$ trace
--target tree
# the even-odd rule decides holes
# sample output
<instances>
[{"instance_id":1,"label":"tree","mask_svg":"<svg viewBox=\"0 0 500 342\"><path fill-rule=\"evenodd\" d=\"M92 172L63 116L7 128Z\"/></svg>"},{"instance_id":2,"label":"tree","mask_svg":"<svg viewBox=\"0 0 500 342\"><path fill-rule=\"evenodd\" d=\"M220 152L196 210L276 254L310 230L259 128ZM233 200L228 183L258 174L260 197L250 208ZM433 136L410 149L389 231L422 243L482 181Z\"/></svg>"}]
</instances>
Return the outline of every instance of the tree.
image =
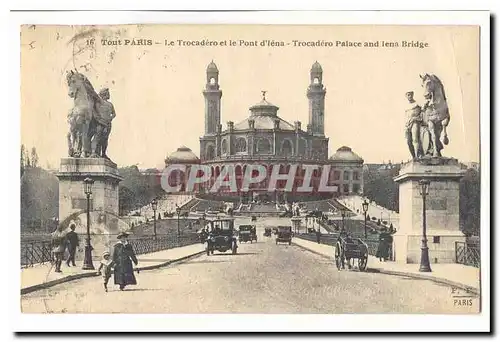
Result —
<instances>
[{"instance_id":1,"label":"tree","mask_svg":"<svg viewBox=\"0 0 500 342\"><path fill-rule=\"evenodd\" d=\"M121 187L126 187L132 193L131 197L134 198L130 202L129 210L137 209L145 205L149 205L152 199L161 197L166 193L161 187L160 179L159 175L162 174L157 169L148 169L145 174L141 173L137 166L130 166L130 167L119 168L120 175L125 178L120 184ZM123 199L126 201L129 199Z\"/></svg>"},{"instance_id":2,"label":"tree","mask_svg":"<svg viewBox=\"0 0 500 342\"><path fill-rule=\"evenodd\" d=\"M36 222L35 228L39 229L47 222L58 216L59 200L59 185L57 177L41 168L26 168L22 177L20 186L21 216L21 230L29 228L33 222Z\"/></svg>"},{"instance_id":3,"label":"tree","mask_svg":"<svg viewBox=\"0 0 500 342\"><path fill-rule=\"evenodd\" d=\"M25 147L23 143L21 146L20 167L20 171L21 177L23 176L25 168L26 158L25 153L26 155Z\"/></svg>"},{"instance_id":4,"label":"tree","mask_svg":"<svg viewBox=\"0 0 500 342\"><path fill-rule=\"evenodd\" d=\"M481 199L480 190L480 173L474 169L468 169L464 175L460 182L460 198L459 202L460 210L459 209L461 230L468 236L479 236L480 230L480 203Z\"/></svg>"},{"instance_id":5,"label":"tree","mask_svg":"<svg viewBox=\"0 0 500 342\"><path fill-rule=\"evenodd\" d=\"M372 200L384 207L391 210L399 210L399 188L398 184L394 182L393 178L399 173L399 167L394 167L390 169L382 169L368 170L364 171L364 195L371 200Z\"/></svg>"},{"instance_id":6,"label":"tree","mask_svg":"<svg viewBox=\"0 0 500 342\"><path fill-rule=\"evenodd\" d=\"M33 167L37 167L38 165L38 161L39 161L36 149L35 147L32 147L31 152L31 166Z\"/></svg>"},{"instance_id":7,"label":"tree","mask_svg":"<svg viewBox=\"0 0 500 342\"><path fill-rule=\"evenodd\" d=\"M134 194L128 187L120 185L119 190L119 200L121 213L119 214L123 215L127 212L134 209L135 205Z\"/></svg>"}]
</instances>

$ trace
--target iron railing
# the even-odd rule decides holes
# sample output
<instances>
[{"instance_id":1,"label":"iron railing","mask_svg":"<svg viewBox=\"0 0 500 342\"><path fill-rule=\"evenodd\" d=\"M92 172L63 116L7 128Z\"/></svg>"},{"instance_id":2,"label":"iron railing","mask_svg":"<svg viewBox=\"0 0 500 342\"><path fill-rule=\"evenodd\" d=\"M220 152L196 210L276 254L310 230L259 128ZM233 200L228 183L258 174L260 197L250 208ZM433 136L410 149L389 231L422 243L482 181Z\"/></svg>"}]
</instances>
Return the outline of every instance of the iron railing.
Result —
<instances>
[{"instance_id":1,"label":"iron railing","mask_svg":"<svg viewBox=\"0 0 500 342\"><path fill-rule=\"evenodd\" d=\"M45 240L37 241L34 240L30 241L21 241L21 267L27 267L32 266L35 264L41 264L52 261L51 242L50 240Z\"/></svg>"},{"instance_id":2,"label":"iron railing","mask_svg":"<svg viewBox=\"0 0 500 342\"><path fill-rule=\"evenodd\" d=\"M153 236L149 236L134 238L129 240L129 242L132 246L136 255L145 254L152 253L173 248L181 247L193 244L200 243L200 240L197 234L191 234L188 236L157 236L156 238Z\"/></svg>"},{"instance_id":3,"label":"iron railing","mask_svg":"<svg viewBox=\"0 0 500 342\"><path fill-rule=\"evenodd\" d=\"M152 235L130 237L129 241L137 255L152 253L173 248L180 247L200 243L199 236L195 233L178 236L173 234L163 235L158 235L156 238ZM42 264L53 261L52 244L51 240L29 240L21 242L21 268L31 267L38 264ZM93 259L100 259L103 251L112 251L112 247L116 241L116 234L112 235L100 234L91 234L91 242L93 249ZM80 237L80 246L76 253L76 261L83 260L84 241L85 237Z\"/></svg>"},{"instance_id":4,"label":"iron railing","mask_svg":"<svg viewBox=\"0 0 500 342\"><path fill-rule=\"evenodd\" d=\"M360 238L367 245L368 249L369 255L375 256L378 248L379 242L378 240L370 239L364 239L364 234L358 234L354 233L348 235L354 238ZM320 243L323 244L332 246L336 244L339 234L330 234L328 235L321 235L320 239ZM297 234L295 237L314 242L317 242L317 238L315 234ZM393 261L392 244L390 244L388 253L389 255L389 260Z\"/></svg>"},{"instance_id":5,"label":"iron railing","mask_svg":"<svg viewBox=\"0 0 500 342\"><path fill-rule=\"evenodd\" d=\"M456 263L477 267L480 267L480 245L475 243L458 242L458 240L455 244L455 251Z\"/></svg>"}]
</instances>

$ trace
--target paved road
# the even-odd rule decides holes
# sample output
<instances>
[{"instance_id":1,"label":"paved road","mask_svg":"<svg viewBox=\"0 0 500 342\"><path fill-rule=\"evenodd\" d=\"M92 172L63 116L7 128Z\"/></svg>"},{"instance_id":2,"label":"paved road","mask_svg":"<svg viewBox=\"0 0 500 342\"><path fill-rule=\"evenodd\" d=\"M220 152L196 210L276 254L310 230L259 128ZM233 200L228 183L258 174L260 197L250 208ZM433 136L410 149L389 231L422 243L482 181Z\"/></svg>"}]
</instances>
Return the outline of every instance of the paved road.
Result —
<instances>
[{"instance_id":1,"label":"paved road","mask_svg":"<svg viewBox=\"0 0 500 342\"><path fill-rule=\"evenodd\" d=\"M304 250L297 246L275 245L274 240L260 236L258 243L240 245L239 255L223 254L205 255L182 264L152 271L145 271L137 275L139 284L122 292L113 286L108 294L104 292L100 278L89 278L60 285L22 296L22 312L115 313L461 313L478 312L478 298L472 299L472 306L458 306L454 299L450 288L427 281L387 275L354 271L336 271L332 261Z\"/></svg>"}]
</instances>

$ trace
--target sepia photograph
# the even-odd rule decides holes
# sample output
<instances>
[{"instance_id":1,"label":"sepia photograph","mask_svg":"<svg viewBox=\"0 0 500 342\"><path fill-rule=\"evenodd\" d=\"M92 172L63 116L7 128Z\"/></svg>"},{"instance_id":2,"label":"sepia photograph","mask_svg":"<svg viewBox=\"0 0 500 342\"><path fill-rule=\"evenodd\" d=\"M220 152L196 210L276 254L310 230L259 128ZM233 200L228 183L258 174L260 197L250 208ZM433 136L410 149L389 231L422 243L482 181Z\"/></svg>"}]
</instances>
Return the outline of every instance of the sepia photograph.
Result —
<instances>
[{"instance_id":1,"label":"sepia photograph","mask_svg":"<svg viewBox=\"0 0 500 342\"><path fill-rule=\"evenodd\" d=\"M268 316L289 314L352 315L409 314L432 319L433 315L478 316L484 313L485 263L484 243L489 244L489 227L482 227L484 199L484 153L481 103L481 37L484 29L480 25L300 24L111 24L79 25L26 23L19 26L20 42L20 304L21 314L259 314Z\"/></svg>"}]
</instances>

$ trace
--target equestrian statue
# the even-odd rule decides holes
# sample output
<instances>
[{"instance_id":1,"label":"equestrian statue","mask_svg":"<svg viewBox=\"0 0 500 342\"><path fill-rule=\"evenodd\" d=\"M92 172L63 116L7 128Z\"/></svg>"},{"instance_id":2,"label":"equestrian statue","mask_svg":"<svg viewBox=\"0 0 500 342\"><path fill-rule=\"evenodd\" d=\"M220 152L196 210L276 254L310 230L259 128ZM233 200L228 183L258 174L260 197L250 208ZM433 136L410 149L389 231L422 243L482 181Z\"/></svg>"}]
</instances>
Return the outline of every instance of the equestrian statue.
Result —
<instances>
[{"instance_id":1,"label":"equestrian statue","mask_svg":"<svg viewBox=\"0 0 500 342\"><path fill-rule=\"evenodd\" d=\"M446 129L450 121L450 116L443 84L437 76L426 74L420 76L424 93L424 101L423 105L419 105L413 98L415 92L411 91L405 93L409 104L405 112L407 117L405 132L407 142L411 155L414 160L426 157L442 157L441 151L449 142ZM443 135L442 142L440 136Z\"/></svg>"},{"instance_id":2,"label":"equestrian statue","mask_svg":"<svg viewBox=\"0 0 500 342\"><path fill-rule=\"evenodd\" d=\"M74 99L74 107L68 112L68 122L70 126L70 130L67 135L68 149L68 153L70 157L101 158L109 159L106 153L109 137L111 130L111 123L116 114L112 103L108 101L110 97L108 88L104 88L97 94L92 85L86 76L76 71L71 70L67 73L66 77L68 88L68 96Z\"/></svg>"}]
</instances>

